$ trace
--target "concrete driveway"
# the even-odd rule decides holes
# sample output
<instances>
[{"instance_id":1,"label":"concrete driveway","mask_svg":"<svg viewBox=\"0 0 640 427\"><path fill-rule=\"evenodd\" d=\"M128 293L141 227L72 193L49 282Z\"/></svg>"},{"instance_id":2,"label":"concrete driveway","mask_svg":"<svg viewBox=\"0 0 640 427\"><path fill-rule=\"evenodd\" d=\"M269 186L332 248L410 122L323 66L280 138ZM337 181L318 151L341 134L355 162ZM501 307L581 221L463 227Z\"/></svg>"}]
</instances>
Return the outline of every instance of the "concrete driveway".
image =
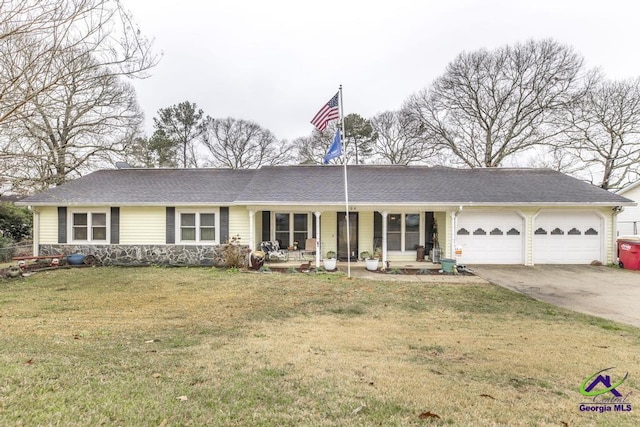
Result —
<instances>
[{"instance_id":1,"label":"concrete driveway","mask_svg":"<svg viewBox=\"0 0 640 427\"><path fill-rule=\"evenodd\" d=\"M492 283L524 294L536 299L576 311L640 327L640 271L624 270L615 268L577 265L549 265L529 267L523 266L471 266L477 275Z\"/></svg>"}]
</instances>

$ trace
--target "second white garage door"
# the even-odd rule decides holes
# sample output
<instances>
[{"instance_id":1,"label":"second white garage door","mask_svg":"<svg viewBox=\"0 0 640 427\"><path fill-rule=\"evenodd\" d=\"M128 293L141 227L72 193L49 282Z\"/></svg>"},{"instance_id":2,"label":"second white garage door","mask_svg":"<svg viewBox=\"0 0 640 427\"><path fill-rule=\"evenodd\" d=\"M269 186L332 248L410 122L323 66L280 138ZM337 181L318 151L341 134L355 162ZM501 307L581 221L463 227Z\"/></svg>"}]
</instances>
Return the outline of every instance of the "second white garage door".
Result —
<instances>
[{"instance_id":1,"label":"second white garage door","mask_svg":"<svg viewBox=\"0 0 640 427\"><path fill-rule=\"evenodd\" d=\"M462 256L459 262L465 264L524 264L523 251L524 247L523 242L524 235L523 218L517 213L512 211L482 212L463 212L458 215L456 231L456 246L462 247Z\"/></svg>"},{"instance_id":2,"label":"second white garage door","mask_svg":"<svg viewBox=\"0 0 640 427\"><path fill-rule=\"evenodd\" d=\"M587 264L595 260L602 261L602 250L603 234L601 217L594 212L572 212L542 212L534 220L533 252L534 264Z\"/></svg>"}]
</instances>

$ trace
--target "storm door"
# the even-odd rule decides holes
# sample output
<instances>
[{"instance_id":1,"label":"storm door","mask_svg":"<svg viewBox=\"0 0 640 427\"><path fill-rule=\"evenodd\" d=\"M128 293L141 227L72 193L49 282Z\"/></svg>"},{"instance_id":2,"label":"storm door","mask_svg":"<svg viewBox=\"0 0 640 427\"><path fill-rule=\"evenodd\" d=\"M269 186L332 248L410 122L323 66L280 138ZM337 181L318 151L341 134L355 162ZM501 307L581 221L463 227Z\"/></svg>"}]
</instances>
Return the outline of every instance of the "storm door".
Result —
<instances>
[{"instance_id":1,"label":"storm door","mask_svg":"<svg viewBox=\"0 0 640 427\"><path fill-rule=\"evenodd\" d=\"M337 257L341 260L347 260L347 236L346 217L345 212L337 212L338 228L337 232L338 246ZM351 212L349 216L350 228L350 243L351 261L358 261L358 212Z\"/></svg>"}]
</instances>

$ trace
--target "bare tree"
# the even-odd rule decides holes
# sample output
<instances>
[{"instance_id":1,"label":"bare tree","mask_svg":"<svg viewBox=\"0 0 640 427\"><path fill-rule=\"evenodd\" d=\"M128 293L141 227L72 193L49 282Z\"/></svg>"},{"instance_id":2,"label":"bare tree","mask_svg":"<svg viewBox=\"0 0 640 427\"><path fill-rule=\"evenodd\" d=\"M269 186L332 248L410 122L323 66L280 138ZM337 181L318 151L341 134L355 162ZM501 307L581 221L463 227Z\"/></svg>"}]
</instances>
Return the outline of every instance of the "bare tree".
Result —
<instances>
[{"instance_id":1,"label":"bare tree","mask_svg":"<svg viewBox=\"0 0 640 427\"><path fill-rule=\"evenodd\" d=\"M173 150L174 154L179 154L179 158L174 159L175 164L182 163L182 168L193 167L198 168L198 156L196 153L195 143L205 134L208 125L213 122L212 118L204 115L203 109L198 109L197 104L186 101L158 111L158 117L154 119L154 128L157 130L154 136L158 142L159 135L173 142L176 147L180 147L180 150Z\"/></svg>"},{"instance_id":2,"label":"bare tree","mask_svg":"<svg viewBox=\"0 0 640 427\"><path fill-rule=\"evenodd\" d=\"M450 153L461 163L469 167L497 167L507 158L540 144L547 143L560 132L554 121L554 115L565 107L575 95L574 88L579 84L583 58L568 47L551 40L542 40L502 47L493 51L483 50L460 54L447 68L444 74L429 87L410 97L404 106L417 126L422 126L423 136L436 146Z\"/></svg>"},{"instance_id":3,"label":"bare tree","mask_svg":"<svg viewBox=\"0 0 640 427\"><path fill-rule=\"evenodd\" d=\"M564 149L573 156L573 163L584 165L591 175L589 181L605 189L620 189L639 177L640 169L640 78L620 81L608 81L597 75L594 83L589 85L584 96L577 100L569 110L570 126L566 133L568 141Z\"/></svg>"},{"instance_id":4,"label":"bare tree","mask_svg":"<svg viewBox=\"0 0 640 427\"><path fill-rule=\"evenodd\" d=\"M335 121L328 124L325 130L321 132L314 128L311 134L307 136L297 138L292 142L296 150L296 161L300 164L323 164L326 153L332 142L339 124ZM342 157L331 160L331 163L342 163Z\"/></svg>"},{"instance_id":5,"label":"bare tree","mask_svg":"<svg viewBox=\"0 0 640 427\"><path fill-rule=\"evenodd\" d=\"M16 113L35 97L54 88L68 77L69 69L59 66L58 58L64 56L69 63L82 59L87 52L91 52L94 60L90 67L106 69L114 76L145 77L148 70L157 64L158 58L151 52L151 42L143 37L130 16L117 0L0 0L0 108L0 124L15 118Z\"/></svg>"},{"instance_id":6,"label":"bare tree","mask_svg":"<svg viewBox=\"0 0 640 427\"><path fill-rule=\"evenodd\" d=\"M372 126L369 120L362 117L358 114L352 113L345 116L344 121L345 130L344 134L345 149L349 155L348 158L354 158L354 163L359 164L364 163L367 158L371 156L372 152L372 146L375 136Z\"/></svg>"},{"instance_id":7,"label":"bare tree","mask_svg":"<svg viewBox=\"0 0 640 427\"><path fill-rule=\"evenodd\" d=\"M375 141L373 145L373 154L379 158L383 163L403 165L416 164L435 164L441 161L435 148L428 139L420 137L420 130L416 128L415 124L406 112L402 111L388 111L378 114L371 119L371 124L376 135Z\"/></svg>"},{"instance_id":8,"label":"bare tree","mask_svg":"<svg viewBox=\"0 0 640 427\"><path fill-rule=\"evenodd\" d=\"M249 169L269 165L277 165L286 163L290 156L289 149L285 143L277 140L271 131L263 128L255 122L231 118L213 120L208 125L203 138L203 143L213 157L213 166L237 169Z\"/></svg>"},{"instance_id":9,"label":"bare tree","mask_svg":"<svg viewBox=\"0 0 640 427\"><path fill-rule=\"evenodd\" d=\"M8 142L2 148L5 176L14 182L14 187L28 187L40 189L58 185L89 170L98 165L106 163L122 152L143 121L136 102L133 87L111 73L109 69L96 67L96 61L91 53L85 52L82 56L74 54L71 62L64 53L56 59L54 66L62 70L62 76L50 90L35 95L17 112L11 126L5 126Z\"/></svg>"}]
</instances>

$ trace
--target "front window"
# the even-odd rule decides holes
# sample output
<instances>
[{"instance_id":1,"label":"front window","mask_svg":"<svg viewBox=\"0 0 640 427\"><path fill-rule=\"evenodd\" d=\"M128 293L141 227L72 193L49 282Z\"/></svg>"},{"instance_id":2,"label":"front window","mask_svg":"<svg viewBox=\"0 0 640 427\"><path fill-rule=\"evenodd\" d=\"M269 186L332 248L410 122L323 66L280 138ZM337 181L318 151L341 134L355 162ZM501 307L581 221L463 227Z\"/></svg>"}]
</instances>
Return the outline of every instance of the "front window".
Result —
<instances>
[{"instance_id":1,"label":"front window","mask_svg":"<svg viewBox=\"0 0 640 427\"><path fill-rule=\"evenodd\" d=\"M180 222L181 226L181 230L180 239L183 241L196 241L196 213L182 213L181 216L181 220Z\"/></svg>"},{"instance_id":2,"label":"front window","mask_svg":"<svg viewBox=\"0 0 640 427\"><path fill-rule=\"evenodd\" d=\"M388 218L387 233L387 249L393 251L393 250L398 251L402 248L401 244L402 236L402 214L389 214Z\"/></svg>"},{"instance_id":3,"label":"front window","mask_svg":"<svg viewBox=\"0 0 640 427\"><path fill-rule=\"evenodd\" d=\"M290 215L283 213L275 213L275 239L281 242L283 247L286 248L290 244L289 240L290 232Z\"/></svg>"},{"instance_id":4,"label":"front window","mask_svg":"<svg viewBox=\"0 0 640 427\"><path fill-rule=\"evenodd\" d=\"M89 242L94 241L107 242L107 214L104 212L72 212L72 222L71 226L72 230L72 241L78 241Z\"/></svg>"},{"instance_id":5,"label":"front window","mask_svg":"<svg viewBox=\"0 0 640 427\"><path fill-rule=\"evenodd\" d=\"M307 214L294 214L294 241L298 241L298 246L304 247L306 240L308 236L308 221Z\"/></svg>"},{"instance_id":6,"label":"front window","mask_svg":"<svg viewBox=\"0 0 640 427\"><path fill-rule=\"evenodd\" d=\"M408 251L416 250L420 243L420 214L405 214L405 240L404 249Z\"/></svg>"},{"instance_id":7,"label":"front window","mask_svg":"<svg viewBox=\"0 0 640 427\"><path fill-rule=\"evenodd\" d=\"M195 243L202 242L213 243L216 239L216 220L215 213L209 212L180 212L179 231L180 241L184 243Z\"/></svg>"},{"instance_id":8,"label":"front window","mask_svg":"<svg viewBox=\"0 0 640 427\"><path fill-rule=\"evenodd\" d=\"M309 232L312 227L310 220L311 216L306 213L274 213L275 225L275 239L280 241L285 249L286 248L293 245L293 241L297 241L299 247L304 247L307 238L311 237Z\"/></svg>"},{"instance_id":9,"label":"front window","mask_svg":"<svg viewBox=\"0 0 640 427\"><path fill-rule=\"evenodd\" d=\"M421 219L420 214L410 213L412 214L394 213L387 216L387 249L390 251L415 251L420 244L420 225Z\"/></svg>"}]
</instances>

